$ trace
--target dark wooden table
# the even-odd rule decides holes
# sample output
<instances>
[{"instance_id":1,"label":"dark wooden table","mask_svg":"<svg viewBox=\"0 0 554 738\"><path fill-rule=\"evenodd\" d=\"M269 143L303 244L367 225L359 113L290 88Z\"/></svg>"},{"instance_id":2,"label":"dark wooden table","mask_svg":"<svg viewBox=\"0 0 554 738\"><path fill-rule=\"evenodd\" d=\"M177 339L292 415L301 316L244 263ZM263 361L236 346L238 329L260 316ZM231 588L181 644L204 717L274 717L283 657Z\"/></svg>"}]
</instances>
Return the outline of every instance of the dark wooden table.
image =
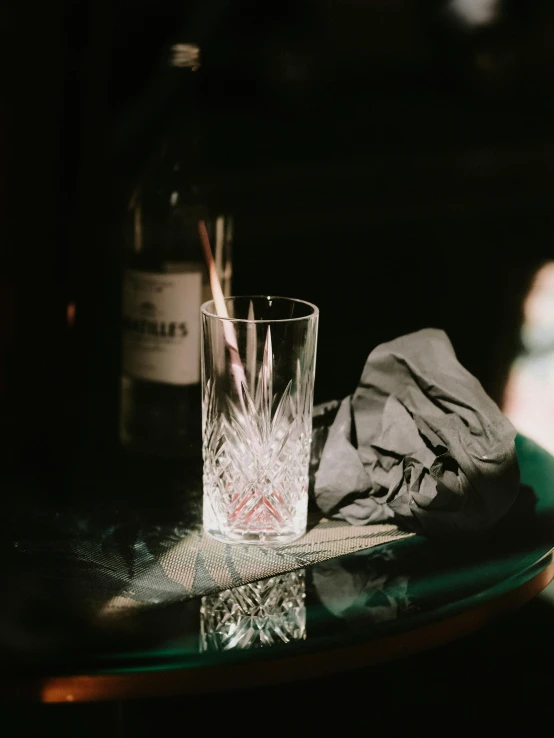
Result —
<instances>
[{"instance_id":1,"label":"dark wooden table","mask_svg":"<svg viewBox=\"0 0 554 738\"><path fill-rule=\"evenodd\" d=\"M521 499L498 529L479 544L447 546L417 535L309 566L292 574L302 578L291 584L284 576L272 579L261 595L234 589L206 600L199 598L165 601L153 591L147 601L136 603L116 618L104 618L103 602L125 588L125 579L142 544L124 525L114 527L107 514L96 516L97 524L73 519L73 528L66 528L65 554L58 543L41 562L33 553L30 539L3 540L6 547L12 546L2 619L0 650L3 665L2 696L33 702L121 701L131 698L158 698L184 694L212 694L319 678L399 660L467 636L534 598L554 577L554 458L530 440L519 435L517 444L522 476ZM87 560L82 556L66 567L72 536L105 537L106 545ZM115 573L113 551L107 544L112 535L119 536L117 544L122 559L132 563ZM206 608L217 611L208 619ZM232 638L242 627L243 637Z\"/></svg>"}]
</instances>

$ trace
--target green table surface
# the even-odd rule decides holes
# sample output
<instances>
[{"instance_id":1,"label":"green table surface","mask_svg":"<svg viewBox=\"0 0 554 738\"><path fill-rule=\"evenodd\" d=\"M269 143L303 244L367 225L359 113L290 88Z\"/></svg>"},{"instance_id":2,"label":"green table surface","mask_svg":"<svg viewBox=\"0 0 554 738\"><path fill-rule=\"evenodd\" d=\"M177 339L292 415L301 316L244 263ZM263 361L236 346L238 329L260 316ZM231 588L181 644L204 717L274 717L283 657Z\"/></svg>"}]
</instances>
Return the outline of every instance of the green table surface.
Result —
<instances>
[{"instance_id":1,"label":"green table surface","mask_svg":"<svg viewBox=\"0 0 554 738\"><path fill-rule=\"evenodd\" d=\"M316 675L397 657L470 632L507 609L534 597L551 580L554 539L554 458L534 442L520 435L516 439L522 486L518 502L498 527L481 540L459 544L438 543L417 535L309 566L300 571L302 594L292 615L286 593L274 596L275 612L269 606L271 589L287 587L287 579L277 578L265 587L265 625L259 608L249 611L248 598L234 592L225 593L234 627L245 629L246 635L238 644L214 639L210 623L202 625L203 598L166 602L153 596L147 604L122 610L117 616L106 616L101 603L124 585L116 576L102 593L89 592L92 574L110 565L100 557L79 561L68 571L58 545L47 556L34 553L28 537L22 541L16 515L2 531L7 566L0 643L4 687L22 696L44 701L83 700L153 691L163 695L166 683L169 691L210 691L234 685L284 681L298 678L297 670ZM74 523L69 536L108 535L106 528ZM119 549L131 560L140 543L121 529ZM289 625L294 617L298 626L279 636L280 624Z\"/></svg>"}]
</instances>

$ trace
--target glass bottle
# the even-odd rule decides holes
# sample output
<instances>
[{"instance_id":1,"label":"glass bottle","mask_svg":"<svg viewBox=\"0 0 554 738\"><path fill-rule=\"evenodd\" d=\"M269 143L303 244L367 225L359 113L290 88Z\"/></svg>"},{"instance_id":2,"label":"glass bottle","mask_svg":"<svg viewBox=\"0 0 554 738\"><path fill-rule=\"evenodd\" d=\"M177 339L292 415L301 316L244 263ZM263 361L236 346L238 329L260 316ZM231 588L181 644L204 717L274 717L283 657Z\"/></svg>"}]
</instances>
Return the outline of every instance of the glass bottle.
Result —
<instances>
[{"instance_id":1,"label":"glass bottle","mask_svg":"<svg viewBox=\"0 0 554 738\"><path fill-rule=\"evenodd\" d=\"M176 44L171 47L166 71L175 85L177 101L173 114L159 137L130 197L125 229L122 298L122 352L120 414L120 440L126 449L156 456L180 457L201 454L200 352L200 304L212 296L198 231L199 219L205 221L224 294L230 294L231 266L232 217L220 212L211 212L198 184L203 180L197 88L200 53L197 44Z\"/></svg>"}]
</instances>

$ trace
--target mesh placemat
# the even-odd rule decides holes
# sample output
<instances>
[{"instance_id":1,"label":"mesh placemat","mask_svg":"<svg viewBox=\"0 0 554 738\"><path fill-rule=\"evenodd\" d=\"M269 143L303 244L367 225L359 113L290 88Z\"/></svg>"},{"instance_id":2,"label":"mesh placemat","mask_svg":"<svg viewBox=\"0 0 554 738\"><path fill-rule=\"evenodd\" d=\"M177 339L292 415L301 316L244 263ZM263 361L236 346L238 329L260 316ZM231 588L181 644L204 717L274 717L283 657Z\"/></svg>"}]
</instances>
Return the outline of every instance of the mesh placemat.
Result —
<instances>
[{"instance_id":1,"label":"mesh placemat","mask_svg":"<svg viewBox=\"0 0 554 738\"><path fill-rule=\"evenodd\" d=\"M355 526L339 521L330 521L325 519L318 522L305 536L293 543L277 547L268 547L237 544L225 544L211 538L201 530L189 534L160 556L153 566L139 574L123 593L107 602L103 612L145 604L140 592L157 590L163 601L188 598L214 593L255 581L294 570L335 557L373 547L393 540L415 535L388 524Z\"/></svg>"}]
</instances>

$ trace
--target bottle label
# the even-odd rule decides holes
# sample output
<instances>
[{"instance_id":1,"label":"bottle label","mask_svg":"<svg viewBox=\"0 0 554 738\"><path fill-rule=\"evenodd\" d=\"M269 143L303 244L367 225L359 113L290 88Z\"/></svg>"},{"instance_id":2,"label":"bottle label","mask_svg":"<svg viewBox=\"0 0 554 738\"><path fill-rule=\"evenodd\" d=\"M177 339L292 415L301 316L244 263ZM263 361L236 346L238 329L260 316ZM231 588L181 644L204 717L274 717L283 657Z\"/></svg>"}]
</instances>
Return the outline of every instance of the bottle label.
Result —
<instances>
[{"instance_id":1,"label":"bottle label","mask_svg":"<svg viewBox=\"0 0 554 738\"><path fill-rule=\"evenodd\" d=\"M123 290L123 370L132 377L145 380L180 385L197 384L200 380L200 308L202 296L202 271L200 265L194 264L186 272L163 274L129 270L125 272Z\"/></svg>"}]
</instances>

